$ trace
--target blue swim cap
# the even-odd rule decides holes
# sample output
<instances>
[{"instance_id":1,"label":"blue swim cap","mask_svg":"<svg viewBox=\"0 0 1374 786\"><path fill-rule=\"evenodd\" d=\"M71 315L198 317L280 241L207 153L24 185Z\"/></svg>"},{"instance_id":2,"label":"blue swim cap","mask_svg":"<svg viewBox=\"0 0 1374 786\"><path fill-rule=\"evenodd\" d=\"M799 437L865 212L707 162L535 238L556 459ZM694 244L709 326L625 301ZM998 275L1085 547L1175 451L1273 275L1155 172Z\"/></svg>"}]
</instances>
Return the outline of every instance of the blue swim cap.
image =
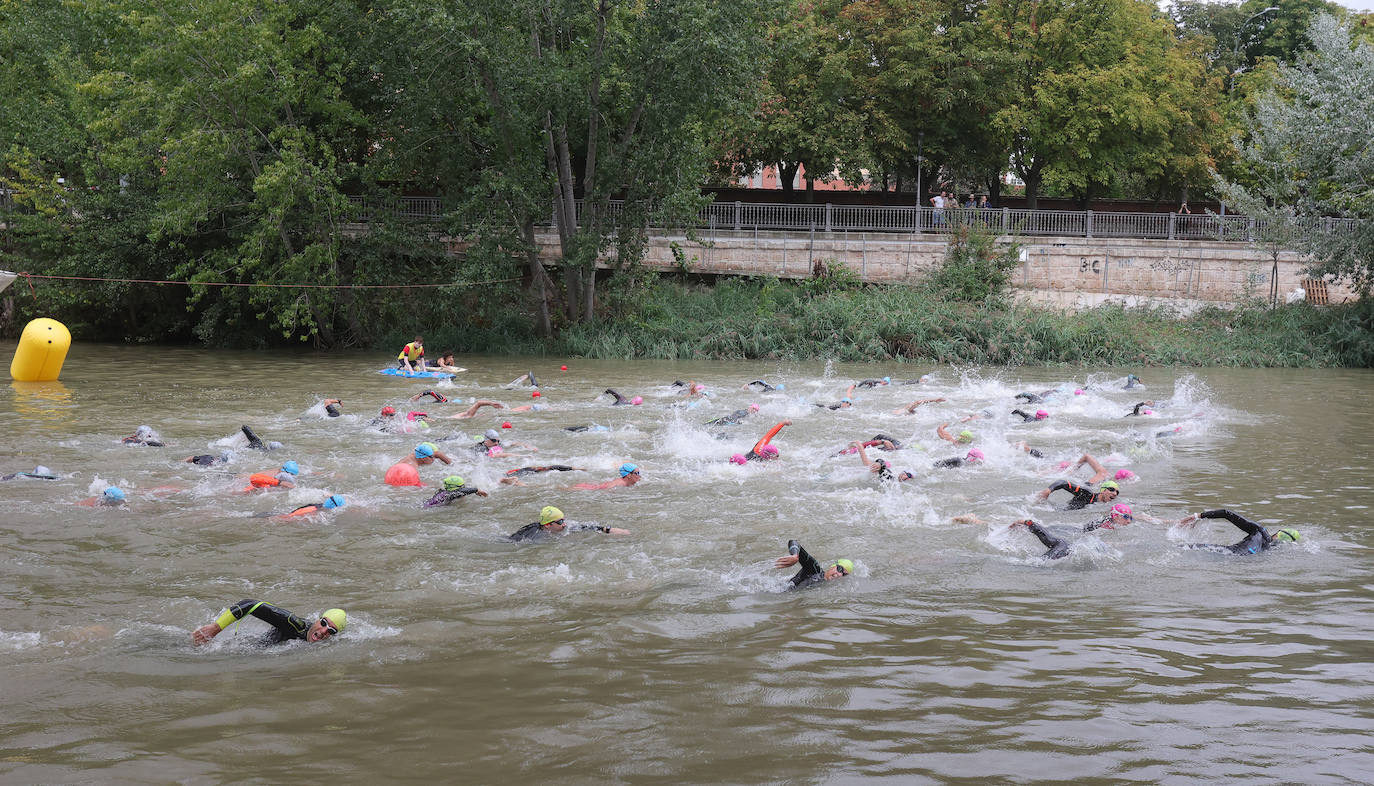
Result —
<instances>
[{"instance_id":1,"label":"blue swim cap","mask_svg":"<svg viewBox=\"0 0 1374 786\"><path fill-rule=\"evenodd\" d=\"M299 466L293 459L284 463L281 468L281 471L286 472L294 476L299 474Z\"/></svg>"},{"instance_id":2,"label":"blue swim cap","mask_svg":"<svg viewBox=\"0 0 1374 786\"><path fill-rule=\"evenodd\" d=\"M847 397L843 397L840 401L842 403L848 403L852 404L853 403L851 398Z\"/></svg>"},{"instance_id":3,"label":"blue swim cap","mask_svg":"<svg viewBox=\"0 0 1374 786\"><path fill-rule=\"evenodd\" d=\"M785 389L785 384L781 383L777 384L774 389L780 391Z\"/></svg>"},{"instance_id":4,"label":"blue swim cap","mask_svg":"<svg viewBox=\"0 0 1374 786\"><path fill-rule=\"evenodd\" d=\"M891 380L891 378L887 376L886 376L882 378L882 382L890 384Z\"/></svg>"},{"instance_id":5,"label":"blue swim cap","mask_svg":"<svg viewBox=\"0 0 1374 786\"><path fill-rule=\"evenodd\" d=\"M434 456L435 452L434 447L428 443L422 443L424 444L417 445L414 451L415 458L429 458Z\"/></svg>"},{"instance_id":6,"label":"blue swim cap","mask_svg":"<svg viewBox=\"0 0 1374 786\"><path fill-rule=\"evenodd\" d=\"M103 493L103 497L107 499L119 501L126 501L126 496L125 492L117 487L110 486L106 488Z\"/></svg>"},{"instance_id":7,"label":"blue swim cap","mask_svg":"<svg viewBox=\"0 0 1374 786\"><path fill-rule=\"evenodd\" d=\"M638 466L636 464L627 462L621 465L619 469L619 473L621 477L625 477L639 470Z\"/></svg>"},{"instance_id":8,"label":"blue swim cap","mask_svg":"<svg viewBox=\"0 0 1374 786\"><path fill-rule=\"evenodd\" d=\"M322 507L327 510L342 507L346 504L343 495L332 495L325 500Z\"/></svg>"}]
</instances>

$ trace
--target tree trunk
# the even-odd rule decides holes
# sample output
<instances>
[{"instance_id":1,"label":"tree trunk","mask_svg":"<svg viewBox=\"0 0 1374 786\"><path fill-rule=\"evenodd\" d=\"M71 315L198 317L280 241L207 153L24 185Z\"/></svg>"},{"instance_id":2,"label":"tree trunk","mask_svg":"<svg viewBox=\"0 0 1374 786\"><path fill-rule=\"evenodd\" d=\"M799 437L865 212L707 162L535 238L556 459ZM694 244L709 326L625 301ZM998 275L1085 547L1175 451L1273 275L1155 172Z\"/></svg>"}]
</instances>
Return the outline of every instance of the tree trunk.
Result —
<instances>
[{"instance_id":1,"label":"tree trunk","mask_svg":"<svg viewBox=\"0 0 1374 786\"><path fill-rule=\"evenodd\" d=\"M794 191L793 183L800 165L799 163L782 162L778 162L777 167L777 171L780 185L783 191L789 193Z\"/></svg>"},{"instance_id":2,"label":"tree trunk","mask_svg":"<svg viewBox=\"0 0 1374 786\"><path fill-rule=\"evenodd\" d=\"M547 338L552 334L551 320L548 302L549 280L539 257L539 250L535 240L533 220L526 222L522 229L527 251L527 260L531 277L531 291L535 301L535 311L536 330L539 336Z\"/></svg>"}]
</instances>

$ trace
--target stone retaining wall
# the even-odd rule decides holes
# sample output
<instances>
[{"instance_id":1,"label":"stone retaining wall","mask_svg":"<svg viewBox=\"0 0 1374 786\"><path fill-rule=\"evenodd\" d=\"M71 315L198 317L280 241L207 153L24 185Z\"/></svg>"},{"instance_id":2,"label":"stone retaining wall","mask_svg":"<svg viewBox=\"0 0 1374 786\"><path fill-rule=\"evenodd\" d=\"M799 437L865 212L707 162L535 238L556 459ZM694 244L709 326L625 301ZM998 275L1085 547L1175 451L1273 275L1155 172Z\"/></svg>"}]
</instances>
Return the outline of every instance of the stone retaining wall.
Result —
<instances>
[{"instance_id":1,"label":"stone retaining wall","mask_svg":"<svg viewBox=\"0 0 1374 786\"><path fill-rule=\"evenodd\" d=\"M1056 237L1021 238L1022 264L1013 272L1013 286L1039 302L1069 309L1089 308L1104 302L1139 304L1179 301L1179 305L1235 304L1250 298L1268 296L1274 261L1267 251L1237 242ZM841 262L865 281L887 283L917 282L943 261L947 242L936 234L735 232L717 231L693 241L682 235L665 234L652 236L644 265L654 269L742 275L771 275L783 278L811 277L817 263ZM1306 278L1304 256L1284 251L1279 257L1279 291L1285 295L1297 289ZM539 235L542 256L552 263L558 259L557 235ZM1348 288L1327 284L1329 303L1342 302L1355 296Z\"/></svg>"}]
</instances>

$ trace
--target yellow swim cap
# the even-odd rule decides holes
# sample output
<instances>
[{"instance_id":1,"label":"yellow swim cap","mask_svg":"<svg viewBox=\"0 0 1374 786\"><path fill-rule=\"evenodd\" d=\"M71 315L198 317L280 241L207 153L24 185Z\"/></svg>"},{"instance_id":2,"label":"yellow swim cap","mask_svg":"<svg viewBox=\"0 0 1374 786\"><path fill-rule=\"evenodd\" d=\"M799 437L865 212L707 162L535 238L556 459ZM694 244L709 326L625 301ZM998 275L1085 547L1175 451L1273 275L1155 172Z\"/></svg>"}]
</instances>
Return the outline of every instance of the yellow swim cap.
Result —
<instances>
[{"instance_id":1,"label":"yellow swim cap","mask_svg":"<svg viewBox=\"0 0 1374 786\"><path fill-rule=\"evenodd\" d=\"M347 622L347 616L344 610L336 608L325 611L322 615L322 617L329 620L340 633L345 629Z\"/></svg>"},{"instance_id":2,"label":"yellow swim cap","mask_svg":"<svg viewBox=\"0 0 1374 786\"><path fill-rule=\"evenodd\" d=\"M546 506L540 510L540 517L539 524L546 525L564 518L563 512L558 508L551 506Z\"/></svg>"}]
</instances>

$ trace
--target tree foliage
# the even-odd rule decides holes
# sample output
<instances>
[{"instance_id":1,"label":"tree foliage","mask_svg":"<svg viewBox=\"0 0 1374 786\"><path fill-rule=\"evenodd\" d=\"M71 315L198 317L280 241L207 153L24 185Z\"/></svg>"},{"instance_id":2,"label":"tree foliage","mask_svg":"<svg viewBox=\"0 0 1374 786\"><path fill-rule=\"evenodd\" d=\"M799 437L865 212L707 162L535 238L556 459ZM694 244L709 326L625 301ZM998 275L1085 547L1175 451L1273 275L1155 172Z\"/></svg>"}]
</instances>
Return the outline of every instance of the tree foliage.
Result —
<instances>
[{"instance_id":1,"label":"tree foliage","mask_svg":"<svg viewBox=\"0 0 1374 786\"><path fill-rule=\"evenodd\" d=\"M1308 227L1321 227L1321 218L1331 216L1362 219L1343 231L1302 233L1301 237L1316 261L1313 272L1349 281L1363 298L1374 283L1374 193L1369 184L1374 181L1374 116L1368 109L1368 96L1374 93L1374 47L1365 41L1353 42L1349 28L1331 15L1321 15L1308 30L1313 49L1296 64L1280 68L1277 86L1258 101L1249 130L1249 140L1239 149L1250 175L1248 184L1220 180L1218 185L1230 202L1261 215L1304 221Z\"/></svg>"}]
</instances>

